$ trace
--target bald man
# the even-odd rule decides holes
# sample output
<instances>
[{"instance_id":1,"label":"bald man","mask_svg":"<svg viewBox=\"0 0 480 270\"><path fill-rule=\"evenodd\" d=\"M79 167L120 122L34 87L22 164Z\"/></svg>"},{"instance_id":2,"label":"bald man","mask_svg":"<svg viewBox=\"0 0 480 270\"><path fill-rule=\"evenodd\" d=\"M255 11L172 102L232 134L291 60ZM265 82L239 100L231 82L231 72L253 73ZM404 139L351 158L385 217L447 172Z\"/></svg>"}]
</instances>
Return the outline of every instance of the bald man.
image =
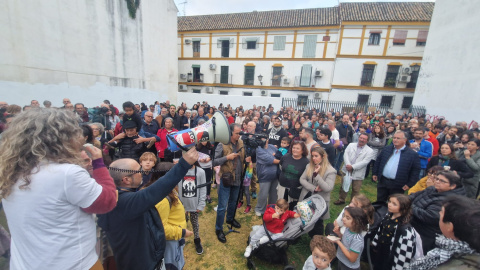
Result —
<instances>
[{"instance_id":1,"label":"bald man","mask_svg":"<svg viewBox=\"0 0 480 270\"><path fill-rule=\"evenodd\" d=\"M118 193L117 207L107 214L99 215L98 224L105 231L112 248L118 270L126 269L159 269L164 256L165 244L165 234L160 217L155 206L168 195L198 159L198 152L193 148L187 152L183 152L183 156L175 166L164 176L159 179L147 188L138 190L138 188L142 182L141 166L134 159L120 159L113 162L110 166L110 173L117 187Z\"/></svg>"}]
</instances>

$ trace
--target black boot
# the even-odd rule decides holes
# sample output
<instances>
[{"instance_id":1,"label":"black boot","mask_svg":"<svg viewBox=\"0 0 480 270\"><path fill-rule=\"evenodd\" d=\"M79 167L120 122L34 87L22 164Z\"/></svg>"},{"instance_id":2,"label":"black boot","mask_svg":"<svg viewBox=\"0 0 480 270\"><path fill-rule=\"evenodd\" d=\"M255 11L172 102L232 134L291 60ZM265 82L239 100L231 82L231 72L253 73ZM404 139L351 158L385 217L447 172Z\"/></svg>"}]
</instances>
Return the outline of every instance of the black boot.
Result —
<instances>
[{"instance_id":1,"label":"black boot","mask_svg":"<svg viewBox=\"0 0 480 270\"><path fill-rule=\"evenodd\" d=\"M199 255L203 254L203 247L202 247L200 238L196 238L198 239L194 239L195 246L196 252Z\"/></svg>"}]
</instances>

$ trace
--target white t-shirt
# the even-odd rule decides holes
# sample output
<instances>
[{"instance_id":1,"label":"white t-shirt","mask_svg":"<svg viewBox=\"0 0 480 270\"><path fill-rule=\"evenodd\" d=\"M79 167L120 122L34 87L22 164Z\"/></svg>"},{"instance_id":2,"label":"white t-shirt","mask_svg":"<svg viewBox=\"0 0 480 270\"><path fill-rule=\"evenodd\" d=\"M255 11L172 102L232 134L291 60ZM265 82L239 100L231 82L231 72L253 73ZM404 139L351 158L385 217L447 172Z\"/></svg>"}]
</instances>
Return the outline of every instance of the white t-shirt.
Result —
<instances>
[{"instance_id":1,"label":"white t-shirt","mask_svg":"<svg viewBox=\"0 0 480 270\"><path fill-rule=\"evenodd\" d=\"M11 243L11 252L10 269L90 269L98 259L95 249L96 239L95 223L93 215L84 212L80 208L87 208L96 200L102 191L102 187L91 178L87 171L79 166L70 164L53 164L42 164L39 171L31 176L31 183L27 189L18 189L24 183L21 179L13 186L12 192L3 202L9 228L12 236Z\"/></svg>"},{"instance_id":2,"label":"white t-shirt","mask_svg":"<svg viewBox=\"0 0 480 270\"><path fill-rule=\"evenodd\" d=\"M340 139L338 130L336 129L335 128L332 132L331 140L332 138L335 142L336 141Z\"/></svg>"}]
</instances>

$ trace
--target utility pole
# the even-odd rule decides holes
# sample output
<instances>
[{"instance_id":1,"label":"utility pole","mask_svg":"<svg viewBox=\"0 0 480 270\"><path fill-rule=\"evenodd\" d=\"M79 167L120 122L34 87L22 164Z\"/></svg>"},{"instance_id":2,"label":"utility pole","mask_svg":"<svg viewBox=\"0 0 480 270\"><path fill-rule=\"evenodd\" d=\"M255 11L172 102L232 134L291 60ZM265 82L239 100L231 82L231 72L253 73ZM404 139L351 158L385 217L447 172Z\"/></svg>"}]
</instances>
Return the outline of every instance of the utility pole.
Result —
<instances>
[{"instance_id":1,"label":"utility pole","mask_svg":"<svg viewBox=\"0 0 480 270\"><path fill-rule=\"evenodd\" d=\"M186 6L188 2L188 0L186 0L184 1L179 3L179 5L183 5L183 16L186 16Z\"/></svg>"}]
</instances>

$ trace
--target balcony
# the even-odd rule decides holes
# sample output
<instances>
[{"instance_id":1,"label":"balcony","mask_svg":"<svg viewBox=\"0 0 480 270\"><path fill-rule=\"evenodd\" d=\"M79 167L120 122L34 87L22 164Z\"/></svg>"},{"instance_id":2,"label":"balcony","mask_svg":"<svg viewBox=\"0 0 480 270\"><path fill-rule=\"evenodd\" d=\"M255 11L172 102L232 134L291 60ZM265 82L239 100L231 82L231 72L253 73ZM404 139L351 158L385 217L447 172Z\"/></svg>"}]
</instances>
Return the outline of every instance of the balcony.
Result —
<instances>
[{"instance_id":1,"label":"balcony","mask_svg":"<svg viewBox=\"0 0 480 270\"><path fill-rule=\"evenodd\" d=\"M283 81L281 76L278 76L278 78L271 79L271 86L282 86L282 83Z\"/></svg>"},{"instance_id":2,"label":"balcony","mask_svg":"<svg viewBox=\"0 0 480 270\"><path fill-rule=\"evenodd\" d=\"M214 81L214 83L219 84L232 84L232 79L233 75L231 74L215 74Z\"/></svg>"},{"instance_id":3,"label":"balcony","mask_svg":"<svg viewBox=\"0 0 480 270\"><path fill-rule=\"evenodd\" d=\"M303 78L300 76L295 76L294 85L292 86L297 87L314 87L313 79L314 77L310 76L312 77Z\"/></svg>"}]
</instances>

